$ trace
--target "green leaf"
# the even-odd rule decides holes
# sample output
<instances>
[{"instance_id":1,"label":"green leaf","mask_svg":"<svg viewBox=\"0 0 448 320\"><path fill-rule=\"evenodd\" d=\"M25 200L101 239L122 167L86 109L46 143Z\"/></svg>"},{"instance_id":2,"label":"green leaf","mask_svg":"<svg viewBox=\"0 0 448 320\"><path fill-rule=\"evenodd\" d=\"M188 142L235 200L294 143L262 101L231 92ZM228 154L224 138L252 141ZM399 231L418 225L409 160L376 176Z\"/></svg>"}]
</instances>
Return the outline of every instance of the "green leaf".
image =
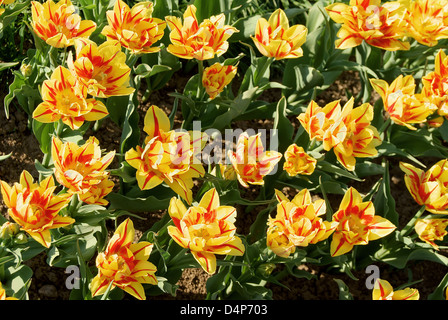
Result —
<instances>
[{"instance_id":1,"label":"green leaf","mask_svg":"<svg viewBox=\"0 0 448 320\"><path fill-rule=\"evenodd\" d=\"M448 272L441 281L439 285L437 287L432 293L428 295L428 300L446 300L445 292L446 288L448 285Z\"/></svg>"},{"instance_id":2,"label":"green leaf","mask_svg":"<svg viewBox=\"0 0 448 320\"><path fill-rule=\"evenodd\" d=\"M33 119L32 122L32 130L35 136L39 143L41 151L45 154L48 154L51 150L51 142L52 134L54 133L55 127L54 123L42 123L38 121Z\"/></svg>"},{"instance_id":3,"label":"green leaf","mask_svg":"<svg viewBox=\"0 0 448 320\"><path fill-rule=\"evenodd\" d=\"M116 209L120 209L129 211L134 212L147 212L153 210L163 210L169 207L170 198L163 199L159 199L154 196L149 196L146 198L136 198L130 197L116 193L112 193L108 195L108 199L110 203L111 208Z\"/></svg>"},{"instance_id":4,"label":"green leaf","mask_svg":"<svg viewBox=\"0 0 448 320\"><path fill-rule=\"evenodd\" d=\"M338 284L339 292L339 300L353 300L353 297L349 291L349 289L347 285L345 284L343 280L338 279L334 279L334 281Z\"/></svg>"},{"instance_id":5,"label":"green leaf","mask_svg":"<svg viewBox=\"0 0 448 320\"><path fill-rule=\"evenodd\" d=\"M286 98L283 96L278 103L276 110L274 114L274 123L273 125L274 133L271 138L271 141L277 141L278 145L278 152L284 152L292 142L293 135L294 131L294 128L290 120L288 119L286 114L287 110L287 105Z\"/></svg>"},{"instance_id":6,"label":"green leaf","mask_svg":"<svg viewBox=\"0 0 448 320\"><path fill-rule=\"evenodd\" d=\"M18 64L20 62L0 62L0 72L14 66Z\"/></svg>"}]
</instances>

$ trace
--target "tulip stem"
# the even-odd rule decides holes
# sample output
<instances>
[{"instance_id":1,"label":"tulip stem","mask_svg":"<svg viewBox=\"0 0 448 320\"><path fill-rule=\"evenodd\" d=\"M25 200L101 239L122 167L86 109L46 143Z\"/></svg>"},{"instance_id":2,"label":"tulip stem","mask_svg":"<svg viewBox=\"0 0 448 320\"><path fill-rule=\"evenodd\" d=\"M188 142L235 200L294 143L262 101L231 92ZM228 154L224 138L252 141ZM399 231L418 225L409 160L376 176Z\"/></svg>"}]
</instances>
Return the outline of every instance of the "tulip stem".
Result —
<instances>
[{"instance_id":1,"label":"tulip stem","mask_svg":"<svg viewBox=\"0 0 448 320\"><path fill-rule=\"evenodd\" d=\"M108 297L113 286L114 281L111 281L108 286L105 292L101 298L101 300L107 300Z\"/></svg>"},{"instance_id":2,"label":"tulip stem","mask_svg":"<svg viewBox=\"0 0 448 320\"><path fill-rule=\"evenodd\" d=\"M204 69L203 61L202 60L198 60L198 79L197 96L198 100L201 100L202 98L203 92L203 88L202 81Z\"/></svg>"},{"instance_id":3,"label":"tulip stem","mask_svg":"<svg viewBox=\"0 0 448 320\"><path fill-rule=\"evenodd\" d=\"M419 210L414 216L402 230L401 229L400 235L404 237L405 236L407 235L415 224L416 220L425 212L426 207L424 206L422 206Z\"/></svg>"}]
</instances>

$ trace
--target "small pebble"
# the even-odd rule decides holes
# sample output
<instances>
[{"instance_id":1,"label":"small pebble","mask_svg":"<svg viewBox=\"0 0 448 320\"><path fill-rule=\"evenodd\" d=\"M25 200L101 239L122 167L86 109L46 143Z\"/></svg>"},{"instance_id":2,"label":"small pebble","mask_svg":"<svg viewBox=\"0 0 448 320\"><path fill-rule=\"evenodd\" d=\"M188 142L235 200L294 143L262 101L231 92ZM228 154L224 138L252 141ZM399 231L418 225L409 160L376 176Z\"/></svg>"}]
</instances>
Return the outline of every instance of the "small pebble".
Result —
<instances>
[{"instance_id":1,"label":"small pebble","mask_svg":"<svg viewBox=\"0 0 448 320\"><path fill-rule=\"evenodd\" d=\"M57 288L53 285L47 284L48 285L43 285L38 291L40 295L46 298L57 298L58 296Z\"/></svg>"}]
</instances>

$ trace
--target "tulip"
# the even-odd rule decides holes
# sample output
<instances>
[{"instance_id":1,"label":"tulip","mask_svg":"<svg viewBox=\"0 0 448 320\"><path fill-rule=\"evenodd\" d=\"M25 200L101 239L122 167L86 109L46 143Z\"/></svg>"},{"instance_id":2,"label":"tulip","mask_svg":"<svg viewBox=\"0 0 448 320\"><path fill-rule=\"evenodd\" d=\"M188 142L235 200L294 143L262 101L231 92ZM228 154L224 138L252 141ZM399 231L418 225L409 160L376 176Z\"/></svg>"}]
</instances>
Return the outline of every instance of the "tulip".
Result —
<instances>
[{"instance_id":1,"label":"tulip","mask_svg":"<svg viewBox=\"0 0 448 320\"><path fill-rule=\"evenodd\" d=\"M88 204L107 205L108 201L103 198L111 192L114 186L113 182L109 180L109 172L105 171L112 161L115 155L115 151L112 151L102 157L100 147L96 138L90 137L81 147L73 142L68 142L64 143L59 139L55 137L52 140L52 146L51 153L54 164L54 173L58 182L67 188L68 193L79 195L80 200Z\"/></svg>"},{"instance_id":2,"label":"tulip","mask_svg":"<svg viewBox=\"0 0 448 320\"><path fill-rule=\"evenodd\" d=\"M171 43L167 49L170 53L180 58L189 59L206 60L214 58L215 55L219 57L226 52L228 48L228 44L227 40L238 30L232 26L224 25L225 19L224 13L209 18L199 23L196 17L196 7L193 5L189 5L183 15L183 22L179 17L171 16L164 17L170 29L170 39Z\"/></svg>"},{"instance_id":3,"label":"tulip","mask_svg":"<svg viewBox=\"0 0 448 320\"><path fill-rule=\"evenodd\" d=\"M221 255L225 255L240 256L244 254L245 248L240 238L235 235L236 229L234 224L237 212L235 208L230 206L221 206L219 196L215 188L206 192L201 199L197 206L186 208L182 201L174 197L171 199L168 211L173 221L174 226L168 226L168 232L175 242L185 249L189 249L193 256L203 269L209 274L214 274L216 271L216 254Z\"/></svg>"},{"instance_id":4,"label":"tulip","mask_svg":"<svg viewBox=\"0 0 448 320\"><path fill-rule=\"evenodd\" d=\"M431 47L437 45L439 40L448 38L448 15L447 2L444 0L413 0L409 5L407 19L407 34L421 44Z\"/></svg>"},{"instance_id":5,"label":"tulip","mask_svg":"<svg viewBox=\"0 0 448 320\"><path fill-rule=\"evenodd\" d=\"M435 243L436 239L441 241L448 232L446 229L448 225L448 219L417 219L415 226L415 230L421 240L431 245L435 250L439 250L439 246Z\"/></svg>"},{"instance_id":6,"label":"tulip","mask_svg":"<svg viewBox=\"0 0 448 320\"><path fill-rule=\"evenodd\" d=\"M404 178L406 186L411 195L418 204L424 206L427 211L436 214L448 214L448 191L447 187L448 183L448 160L444 159L436 163L428 170L426 172L407 163L400 162L400 168L405 174Z\"/></svg>"},{"instance_id":7,"label":"tulip","mask_svg":"<svg viewBox=\"0 0 448 320\"><path fill-rule=\"evenodd\" d=\"M327 239L335 229L337 224L334 222L323 221L321 217L326 211L326 206L325 201L321 199L312 202L311 193L306 189L302 189L290 202L280 191L276 190L276 196L279 203L277 206L277 213L274 219L269 216L267 235L267 245L278 256L287 258L290 254L294 253L296 246L304 247Z\"/></svg>"},{"instance_id":8,"label":"tulip","mask_svg":"<svg viewBox=\"0 0 448 320\"><path fill-rule=\"evenodd\" d=\"M365 245L372 241L387 236L397 228L388 220L375 214L375 209L372 201L363 202L361 196L357 190L352 187L345 193L338 210L334 213L333 220L338 224L335 231L334 231L330 247L331 255L333 257L342 255L352 250L355 245Z\"/></svg>"},{"instance_id":9,"label":"tulip","mask_svg":"<svg viewBox=\"0 0 448 320\"><path fill-rule=\"evenodd\" d=\"M316 166L317 160L307 154L302 147L297 146L296 144L291 144L285 152L285 162L283 168L288 174L290 176L295 176L300 174L305 175L311 175L314 171Z\"/></svg>"},{"instance_id":10,"label":"tulip","mask_svg":"<svg viewBox=\"0 0 448 320\"><path fill-rule=\"evenodd\" d=\"M17 298L13 297L7 297L6 295L6 291L3 287L0 281L0 301L3 300L18 300Z\"/></svg>"},{"instance_id":11,"label":"tulip","mask_svg":"<svg viewBox=\"0 0 448 320\"><path fill-rule=\"evenodd\" d=\"M235 171L238 179L242 186L248 188L249 184L258 185L263 185L264 181L263 178L274 170L276 164L280 161L282 154L276 151L265 151L261 139L261 134L250 136L245 132L239 136L237 143L236 152L228 151L228 155Z\"/></svg>"},{"instance_id":12,"label":"tulip","mask_svg":"<svg viewBox=\"0 0 448 320\"><path fill-rule=\"evenodd\" d=\"M75 9L70 0L61 0L55 4L52 0L48 0L42 4L36 1L32 1L32 20L31 24L36 35L42 39L48 44L57 48L62 48L70 46L74 44L74 39L81 38L87 38L96 30L96 23L90 20L81 20L81 17L75 13Z\"/></svg>"},{"instance_id":13,"label":"tulip","mask_svg":"<svg viewBox=\"0 0 448 320\"><path fill-rule=\"evenodd\" d=\"M76 222L72 218L59 215L60 210L67 206L72 196L68 193L57 195L53 194L56 188L52 176L50 176L39 183L34 183L33 178L29 172L23 171L20 176L20 181L11 187L5 182L1 180L1 191L4 202L8 209L9 216L26 232L36 241L49 249L51 242L51 234L50 230L53 229L67 226Z\"/></svg>"},{"instance_id":14,"label":"tulip","mask_svg":"<svg viewBox=\"0 0 448 320\"><path fill-rule=\"evenodd\" d=\"M154 264L148 261L153 245L146 241L134 243L135 231L132 221L128 218L119 225L112 237L109 241L105 251L99 253L96 259L96 266L98 269L98 273L92 280L90 284L90 289L93 297L105 294L112 281L111 289L118 287L136 298L140 300L146 300L144 288L142 284L147 284L156 285L158 282L155 273L157 269Z\"/></svg>"},{"instance_id":15,"label":"tulip","mask_svg":"<svg viewBox=\"0 0 448 320\"><path fill-rule=\"evenodd\" d=\"M285 13L282 9L278 9L270 16L269 21L261 17L257 22L255 36L252 38L256 46L263 56L275 58L276 60L285 59L298 58L304 55L301 46L306 42L307 31L308 31L306 27L302 25L295 25L290 27L288 19Z\"/></svg>"},{"instance_id":16,"label":"tulip","mask_svg":"<svg viewBox=\"0 0 448 320\"><path fill-rule=\"evenodd\" d=\"M216 63L211 66L204 69L202 80L202 84L210 98L212 100L219 94L223 91L225 86L229 84L235 76L237 71L237 67L230 65L226 66L219 63Z\"/></svg>"},{"instance_id":17,"label":"tulip","mask_svg":"<svg viewBox=\"0 0 448 320\"><path fill-rule=\"evenodd\" d=\"M67 125L73 130L77 130L83 125L84 121L95 121L104 118L108 113L106 106L103 103L92 98L87 98L87 89L79 83L74 75L69 70L59 65L52 74L50 79L43 82L41 93L43 101L36 108L33 113L33 118L38 121L44 123L49 123L56 122L60 120Z\"/></svg>"},{"instance_id":18,"label":"tulip","mask_svg":"<svg viewBox=\"0 0 448 320\"><path fill-rule=\"evenodd\" d=\"M79 81L81 85L86 87L87 93L95 97L106 98L112 96L120 96L132 94L136 90L129 86L129 77L131 70L126 63L126 54L122 52L120 44L116 41L110 40L105 42L98 46L94 42L87 40L75 40L76 60L73 62L73 56L70 54L67 61L69 68Z\"/></svg>"},{"instance_id":19,"label":"tulip","mask_svg":"<svg viewBox=\"0 0 448 320\"><path fill-rule=\"evenodd\" d=\"M373 89L378 92L382 99L384 107L390 117L396 124L404 126L412 130L417 130L412 124L422 123L427 121L427 118L438 108L421 94L415 94L415 83L414 78L410 75L404 77L400 75L389 85L386 81L379 79L370 79Z\"/></svg>"},{"instance_id":20,"label":"tulip","mask_svg":"<svg viewBox=\"0 0 448 320\"><path fill-rule=\"evenodd\" d=\"M160 19L151 17L154 8L153 3L148 1L136 3L131 9L123 0L117 0L114 5L114 9L106 12L108 25L103 28L102 33L108 39L118 41L124 47L134 54L145 53L151 53L160 51L160 47L152 46L163 37L166 26L166 22Z\"/></svg>"},{"instance_id":21,"label":"tulip","mask_svg":"<svg viewBox=\"0 0 448 320\"><path fill-rule=\"evenodd\" d=\"M435 67L434 71L422 77L422 81L423 87L422 94L426 97L437 107L439 116L448 117L448 58L443 50L439 50L435 58Z\"/></svg>"},{"instance_id":22,"label":"tulip","mask_svg":"<svg viewBox=\"0 0 448 320\"><path fill-rule=\"evenodd\" d=\"M393 288L388 281L384 280L378 278L375 282L374 288L372 292L372 300L419 300L420 297L419 292L417 289L410 288L406 288L402 290L394 291Z\"/></svg>"},{"instance_id":23,"label":"tulip","mask_svg":"<svg viewBox=\"0 0 448 320\"><path fill-rule=\"evenodd\" d=\"M338 38L335 43L336 48L341 49L345 49L355 47L359 45L364 41L370 45L386 50L392 51L401 50L409 50L410 46L409 42L402 40L406 35L404 31L406 26L406 8L398 1L387 2L382 5L380 0L350 0L349 5L342 3L335 3L326 7L326 10L333 21L342 25L337 34Z\"/></svg>"},{"instance_id":24,"label":"tulip","mask_svg":"<svg viewBox=\"0 0 448 320\"><path fill-rule=\"evenodd\" d=\"M169 119L163 111L156 106L151 106L147 112L144 121L144 131L148 134L145 140L143 147L139 146L126 152L125 158L128 163L137 170L136 177L140 189L147 190L154 188L164 182L191 205L192 197L193 178L205 175L205 171L201 163L196 163L195 155L204 147L206 140L204 134L195 132L177 132L170 129L170 123Z\"/></svg>"}]
</instances>

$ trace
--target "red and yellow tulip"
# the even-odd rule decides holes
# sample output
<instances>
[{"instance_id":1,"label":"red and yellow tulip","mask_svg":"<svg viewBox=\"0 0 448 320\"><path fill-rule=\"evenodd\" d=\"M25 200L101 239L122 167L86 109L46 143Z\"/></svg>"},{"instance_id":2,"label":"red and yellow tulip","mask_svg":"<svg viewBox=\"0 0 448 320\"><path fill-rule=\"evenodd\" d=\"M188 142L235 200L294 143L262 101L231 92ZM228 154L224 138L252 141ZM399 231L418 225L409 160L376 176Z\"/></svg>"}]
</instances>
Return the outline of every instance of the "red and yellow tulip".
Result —
<instances>
[{"instance_id":1,"label":"red and yellow tulip","mask_svg":"<svg viewBox=\"0 0 448 320\"><path fill-rule=\"evenodd\" d=\"M45 247L50 247L52 239L50 230L67 226L76 222L72 218L59 215L59 211L65 207L69 202L72 194L66 193L58 195L53 194L56 188L52 175L38 183L35 183L30 173L25 170L21 173L19 183L15 183L12 187L5 182L1 180L1 191L4 203L8 208L8 214L18 225L34 239Z\"/></svg>"},{"instance_id":2,"label":"red and yellow tulip","mask_svg":"<svg viewBox=\"0 0 448 320\"><path fill-rule=\"evenodd\" d=\"M236 228L234 224L237 212L235 208L230 206L220 206L219 194L214 188L205 193L197 206L186 208L181 200L174 197L171 199L168 211L175 225L168 227L168 232L173 239L182 247L190 250L193 256L203 269L210 274L214 274L216 270L216 254L221 255L225 255L240 256L244 254L245 248L240 238L236 236Z\"/></svg>"},{"instance_id":3,"label":"red and yellow tulip","mask_svg":"<svg viewBox=\"0 0 448 320\"><path fill-rule=\"evenodd\" d=\"M444 159L439 161L426 171L415 167L409 163L400 162L400 168L405 174L404 178L406 186L411 195L419 205L425 206L426 210L435 214L448 214L448 160Z\"/></svg>"},{"instance_id":4,"label":"red and yellow tulip","mask_svg":"<svg viewBox=\"0 0 448 320\"><path fill-rule=\"evenodd\" d=\"M443 50L439 50L435 58L435 70L422 77L422 81L423 87L422 94L426 97L437 107L438 113L440 116L447 117L448 115L448 60L447 56Z\"/></svg>"},{"instance_id":5,"label":"red and yellow tulip","mask_svg":"<svg viewBox=\"0 0 448 320\"><path fill-rule=\"evenodd\" d=\"M201 163L197 163L195 156L205 145L206 139L204 134L200 132L177 132L170 129L170 122L168 117L161 109L156 106L151 106L147 112L144 121L144 130L147 134L143 148L139 146L126 152L125 159L131 166L137 169L136 177L140 189L145 190L151 189L159 185L164 182L190 204L192 201L192 196L193 178L199 177L205 175L205 170Z\"/></svg>"},{"instance_id":6,"label":"red and yellow tulip","mask_svg":"<svg viewBox=\"0 0 448 320\"><path fill-rule=\"evenodd\" d=\"M202 84L205 89L211 100L213 99L224 90L224 87L228 85L232 80L235 76L237 71L237 67L230 65L224 65L219 63L215 63L209 67L205 68L202 78Z\"/></svg>"},{"instance_id":7,"label":"red and yellow tulip","mask_svg":"<svg viewBox=\"0 0 448 320\"><path fill-rule=\"evenodd\" d=\"M237 175L238 180L245 188L249 187L249 184L258 185L264 185L264 177L272 172L282 156L282 154L276 151L264 151L264 147L261 138L261 134L249 136L246 131L239 136L236 148L236 152L229 150L228 155L231 163Z\"/></svg>"},{"instance_id":8,"label":"red and yellow tulip","mask_svg":"<svg viewBox=\"0 0 448 320\"><path fill-rule=\"evenodd\" d=\"M350 0L350 4L339 3L335 3L326 7L326 11L334 22L342 24L337 34L338 38L335 43L336 48L341 49L345 49L355 47L359 45L364 41L370 45L386 50L392 51L401 50L409 50L410 46L409 42L402 40L405 37L406 19L407 8L398 1L387 2L381 5L381 0Z\"/></svg>"},{"instance_id":9,"label":"red and yellow tulip","mask_svg":"<svg viewBox=\"0 0 448 320\"><path fill-rule=\"evenodd\" d=\"M134 243L135 231L132 221L128 218L119 225L109 242L105 251L99 253L96 259L96 266L98 269L98 273L92 280L90 284L90 289L93 297L103 295L112 281L112 289L117 287L130 294L140 300L146 300L143 284L147 284L156 285L158 282L155 273L157 269L155 265L148 261L150 255L152 250L153 244L145 241Z\"/></svg>"},{"instance_id":10,"label":"red and yellow tulip","mask_svg":"<svg viewBox=\"0 0 448 320\"><path fill-rule=\"evenodd\" d=\"M435 250L439 250L438 245L434 242L438 240L441 241L448 232L446 229L448 225L448 219L417 219L415 226L415 230L421 240L431 245Z\"/></svg>"},{"instance_id":11,"label":"red and yellow tulip","mask_svg":"<svg viewBox=\"0 0 448 320\"><path fill-rule=\"evenodd\" d=\"M131 9L123 0L117 0L114 5L114 9L106 12L108 23L103 29L101 33L109 39L118 41L123 47L127 48L133 54L159 52L161 48L153 45L163 37L166 26L166 22L160 19L152 17L154 7L152 2L148 1L136 3Z\"/></svg>"},{"instance_id":12,"label":"red and yellow tulip","mask_svg":"<svg viewBox=\"0 0 448 320\"><path fill-rule=\"evenodd\" d=\"M285 162L283 166L283 170L287 172L289 176L295 176L300 174L303 175L311 175L314 171L316 167L317 160L312 157L306 153L302 147L295 145L297 144L291 144L285 152Z\"/></svg>"},{"instance_id":13,"label":"red and yellow tulip","mask_svg":"<svg viewBox=\"0 0 448 320\"><path fill-rule=\"evenodd\" d=\"M68 193L78 195L81 201L88 204L108 205L108 201L104 197L110 193L114 187L114 183L109 179L110 173L105 171L112 161L115 155L115 151L112 151L101 157L101 149L96 138L90 137L83 145L79 146L73 142L63 142L55 136L52 140L52 157L54 164L54 173L58 182L67 188Z\"/></svg>"},{"instance_id":14,"label":"red and yellow tulip","mask_svg":"<svg viewBox=\"0 0 448 320\"><path fill-rule=\"evenodd\" d=\"M387 236L397 228L388 220L375 214L375 209L373 203L369 201L364 202L361 196L357 190L352 187L347 190L344 196L339 207L338 211L334 213L333 220L338 224L333 234L330 249L332 256L340 256L352 250L355 245L365 245L372 241Z\"/></svg>"},{"instance_id":15,"label":"red and yellow tulip","mask_svg":"<svg viewBox=\"0 0 448 320\"><path fill-rule=\"evenodd\" d=\"M41 93L43 102L38 105L33 113L33 118L38 121L44 123L49 123L56 122L60 120L67 125L73 130L77 130L83 125L84 121L95 121L104 118L108 113L106 106L102 102L98 101L93 98L87 98L87 89L79 83L75 76L65 67L59 66L53 72L50 79L43 82Z\"/></svg>"},{"instance_id":16,"label":"red and yellow tulip","mask_svg":"<svg viewBox=\"0 0 448 320\"><path fill-rule=\"evenodd\" d=\"M372 292L372 300L420 300L420 295L418 290L413 288L407 288L400 290L395 291L389 282L385 280L378 278L375 282L373 291Z\"/></svg>"},{"instance_id":17,"label":"red and yellow tulip","mask_svg":"<svg viewBox=\"0 0 448 320\"><path fill-rule=\"evenodd\" d=\"M423 123L427 121L427 118L438 108L428 99L426 99L424 95L415 93L415 82L412 75L404 76L400 75L389 85L386 81L379 79L370 79L370 82L375 91L381 96L385 110L390 117L396 124L404 126L412 130L416 130L413 124Z\"/></svg>"},{"instance_id":18,"label":"red and yellow tulip","mask_svg":"<svg viewBox=\"0 0 448 320\"><path fill-rule=\"evenodd\" d=\"M122 52L120 44L116 41L111 40L103 42L100 46L89 40L75 40L76 58L73 62L73 57L70 53L67 63L68 67L76 77L80 84L86 87L87 93L95 97L106 98L112 96L116 96L129 95L136 90L129 86L129 78L131 70L126 63L126 54Z\"/></svg>"},{"instance_id":19,"label":"red and yellow tulip","mask_svg":"<svg viewBox=\"0 0 448 320\"><path fill-rule=\"evenodd\" d=\"M70 46L74 44L73 41L78 38L87 38L96 30L96 23L90 20L82 20L79 14L75 14L75 9L70 0L61 0L55 4L52 0L49 0L43 3L32 1L32 20L31 24L36 35L42 39L48 44L57 48L62 48Z\"/></svg>"},{"instance_id":20,"label":"red and yellow tulip","mask_svg":"<svg viewBox=\"0 0 448 320\"><path fill-rule=\"evenodd\" d=\"M189 59L206 60L214 58L216 56L220 56L226 52L228 48L228 44L227 40L238 30L231 26L225 24L225 16L223 13L205 20L199 23L196 17L197 8L193 5L189 5L183 15L183 24L181 18L173 16L164 17L170 30L170 39L171 43L167 49L170 53L180 58Z\"/></svg>"},{"instance_id":21,"label":"red and yellow tulip","mask_svg":"<svg viewBox=\"0 0 448 320\"><path fill-rule=\"evenodd\" d=\"M407 11L408 13L406 17L407 23L407 34L421 44L431 47L437 45L439 40L448 38L448 15L447 2L444 0L414 0L409 3Z\"/></svg>"},{"instance_id":22,"label":"red and yellow tulip","mask_svg":"<svg viewBox=\"0 0 448 320\"><path fill-rule=\"evenodd\" d=\"M252 38L256 46L262 55L275 58L275 60L297 58L303 56L303 51L301 47L306 42L307 31L308 31L306 27L302 25L289 26L289 21L285 13L282 9L277 9L270 17L268 21L264 18L260 18L257 22L255 34Z\"/></svg>"},{"instance_id":23,"label":"red and yellow tulip","mask_svg":"<svg viewBox=\"0 0 448 320\"><path fill-rule=\"evenodd\" d=\"M295 252L295 247L304 247L324 240L328 238L336 228L337 223L325 221L320 216L326 213L326 205L324 200L320 199L313 201L309 190L303 188L290 202L284 194L276 189L276 196L279 203L277 206L277 213L275 218L269 217L267 235L267 246L278 256L287 258L291 254Z\"/></svg>"}]
</instances>

